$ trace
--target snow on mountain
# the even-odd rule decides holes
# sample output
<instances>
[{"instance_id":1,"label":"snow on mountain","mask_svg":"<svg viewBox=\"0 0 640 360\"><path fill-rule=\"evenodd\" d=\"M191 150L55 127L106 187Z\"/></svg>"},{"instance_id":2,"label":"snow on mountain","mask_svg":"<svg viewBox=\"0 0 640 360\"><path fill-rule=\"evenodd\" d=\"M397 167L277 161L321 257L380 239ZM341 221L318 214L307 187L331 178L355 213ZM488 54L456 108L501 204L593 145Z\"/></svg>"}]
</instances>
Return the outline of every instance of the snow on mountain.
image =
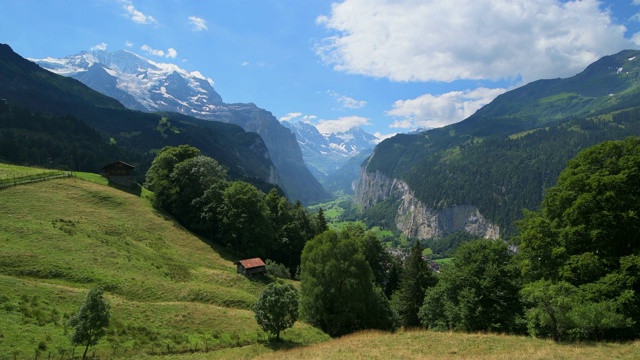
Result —
<instances>
[{"instance_id":1,"label":"snow on mountain","mask_svg":"<svg viewBox=\"0 0 640 360\"><path fill-rule=\"evenodd\" d=\"M30 59L46 69L61 75L76 78L86 84L90 83L102 88L96 90L122 101L123 93L131 95L136 103L123 104L130 108L149 111L176 111L187 115L205 118L214 114L216 107L222 104L222 98L213 88L214 81L205 77L198 71L191 72L183 69L174 64L154 62L129 51L121 50L114 52L103 50L84 51L84 52L59 59L49 57L42 59ZM107 80L103 73L116 79L115 86L103 87L103 83Z\"/></svg>"},{"instance_id":2,"label":"snow on mountain","mask_svg":"<svg viewBox=\"0 0 640 360\"><path fill-rule=\"evenodd\" d=\"M239 125L246 131L258 133L263 139L277 170L285 191L290 198L299 200L305 203L312 203L328 199L328 195L306 166L299 146L293 133L282 125L271 113L251 103L243 104L224 104L220 95L213 88L214 82L197 71L187 71L174 64L154 62L132 52L123 50L112 52L104 50L92 50L58 59L53 58L29 59L44 68L58 74L75 78L93 89L118 100L129 109L152 112L159 111L175 112L201 119L219 121Z\"/></svg>"},{"instance_id":3,"label":"snow on mountain","mask_svg":"<svg viewBox=\"0 0 640 360\"><path fill-rule=\"evenodd\" d=\"M352 157L358 155L363 151L373 149L380 140L373 135L366 132L357 126L348 130L349 131L334 133L320 133L318 129L311 124L303 122L291 122L283 121L282 124L292 130L295 135L302 152L305 162L314 176L321 181L329 177Z\"/></svg>"}]
</instances>

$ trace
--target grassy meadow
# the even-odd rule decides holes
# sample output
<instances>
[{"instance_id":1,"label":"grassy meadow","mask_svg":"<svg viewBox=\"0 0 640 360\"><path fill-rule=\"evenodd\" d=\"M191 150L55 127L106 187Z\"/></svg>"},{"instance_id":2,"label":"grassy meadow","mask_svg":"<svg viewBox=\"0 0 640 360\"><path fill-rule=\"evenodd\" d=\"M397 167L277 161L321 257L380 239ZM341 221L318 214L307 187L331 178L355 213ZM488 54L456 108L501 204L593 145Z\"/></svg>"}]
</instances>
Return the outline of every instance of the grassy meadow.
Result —
<instances>
[{"instance_id":1,"label":"grassy meadow","mask_svg":"<svg viewBox=\"0 0 640 360\"><path fill-rule=\"evenodd\" d=\"M149 200L106 186L88 175L83 175L93 182L75 178L66 178L17 186L0 190L0 322L0 359L31 358L41 356L68 357L74 352L69 341L70 330L66 325L68 318L78 310L89 288L103 286L111 306L112 319L107 336L95 348L96 356L130 358L150 354L208 351L254 345L261 351L270 351L266 345L267 335L260 330L250 309L269 279L252 281L236 273L233 255L185 230L170 217L152 208ZM297 346L330 339L326 334L300 322L296 327L283 333L283 337Z\"/></svg>"}]
</instances>

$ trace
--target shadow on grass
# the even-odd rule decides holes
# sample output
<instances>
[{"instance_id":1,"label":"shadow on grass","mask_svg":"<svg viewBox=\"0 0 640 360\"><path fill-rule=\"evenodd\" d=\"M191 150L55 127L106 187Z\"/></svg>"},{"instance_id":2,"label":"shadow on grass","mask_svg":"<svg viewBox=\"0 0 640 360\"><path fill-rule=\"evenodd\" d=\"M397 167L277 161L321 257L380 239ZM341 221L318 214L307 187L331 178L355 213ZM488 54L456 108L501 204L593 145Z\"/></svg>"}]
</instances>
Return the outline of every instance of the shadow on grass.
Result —
<instances>
[{"instance_id":1,"label":"shadow on grass","mask_svg":"<svg viewBox=\"0 0 640 360\"><path fill-rule=\"evenodd\" d=\"M128 186L116 183L110 180L108 182L108 186L131 194L140 197L142 192L142 186L139 184L135 184L131 186Z\"/></svg>"},{"instance_id":2,"label":"shadow on grass","mask_svg":"<svg viewBox=\"0 0 640 360\"><path fill-rule=\"evenodd\" d=\"M270 339L264 343L264 346L272 350L276 351L285 350L289 350L301 347L307 346L307 344L303 344L291 340L285 339L276 340L278 339Z\"/></svg>"}]
</instances>

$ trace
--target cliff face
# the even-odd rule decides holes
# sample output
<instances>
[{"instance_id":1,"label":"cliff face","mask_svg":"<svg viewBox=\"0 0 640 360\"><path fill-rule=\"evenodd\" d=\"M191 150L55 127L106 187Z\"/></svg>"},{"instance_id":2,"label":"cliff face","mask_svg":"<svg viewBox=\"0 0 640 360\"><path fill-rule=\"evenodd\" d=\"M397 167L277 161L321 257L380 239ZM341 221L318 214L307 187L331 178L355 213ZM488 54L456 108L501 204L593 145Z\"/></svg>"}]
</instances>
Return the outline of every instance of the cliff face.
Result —
<instances>
[{"instance_id":1,"label":"cliff face","mask_svg":"<svg viewBox=\"0 0 640 360\"><path fill-rule=\"evenodd\" d=\"M364 209L368 209L377 203L391 197L400 201L395 220L398 230L408 237L426 239L443 236L450 233L464 231L474 235L489 239L497 239L499 235L499 227L487 221L475 206L469 205L457 205L437 210L429 208L416 198L414 193L404 181L387 177L379 172L367 173L363 167L356 189L355 202Z\"/></svg>"}]
</instances>

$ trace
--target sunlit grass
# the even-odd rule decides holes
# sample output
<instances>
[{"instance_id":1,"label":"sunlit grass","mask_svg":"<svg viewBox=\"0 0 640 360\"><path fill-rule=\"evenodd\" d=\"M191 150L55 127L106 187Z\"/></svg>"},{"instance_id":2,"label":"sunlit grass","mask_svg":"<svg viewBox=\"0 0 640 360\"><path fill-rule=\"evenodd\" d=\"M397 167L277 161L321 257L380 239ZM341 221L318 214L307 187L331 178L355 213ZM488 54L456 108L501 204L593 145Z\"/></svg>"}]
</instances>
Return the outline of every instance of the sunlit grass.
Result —
<instances>
[{"instance_id":1,"label":"sunlit grass","mask_svg":"<svg viewBox=\"0 0 640 360\"><path fill-rule=\"evenodd\" d=\"M116 354L129 358L151 354L214 350L243 346L255 346L258 352L271 351L266 341L267 335L258 328L250 308L270 279L250 280L236 273L235 256L224 249L192 234L167 215L153 208L146 197L152 195L144 189L141 197L106 186L106 179L95 174L77 173L75 177L17 186L0 190L0 338L0 358L34 358L36 353L57 358L70 355L69 329L65 325L70 315L76 312L90 287L103 286L112 307L112 322L108 335L95 349L96 355L106 358ZM301 323L282 334L297 346L327 340L328 336L308 325Z\"/></svg>"}]
</instances>

